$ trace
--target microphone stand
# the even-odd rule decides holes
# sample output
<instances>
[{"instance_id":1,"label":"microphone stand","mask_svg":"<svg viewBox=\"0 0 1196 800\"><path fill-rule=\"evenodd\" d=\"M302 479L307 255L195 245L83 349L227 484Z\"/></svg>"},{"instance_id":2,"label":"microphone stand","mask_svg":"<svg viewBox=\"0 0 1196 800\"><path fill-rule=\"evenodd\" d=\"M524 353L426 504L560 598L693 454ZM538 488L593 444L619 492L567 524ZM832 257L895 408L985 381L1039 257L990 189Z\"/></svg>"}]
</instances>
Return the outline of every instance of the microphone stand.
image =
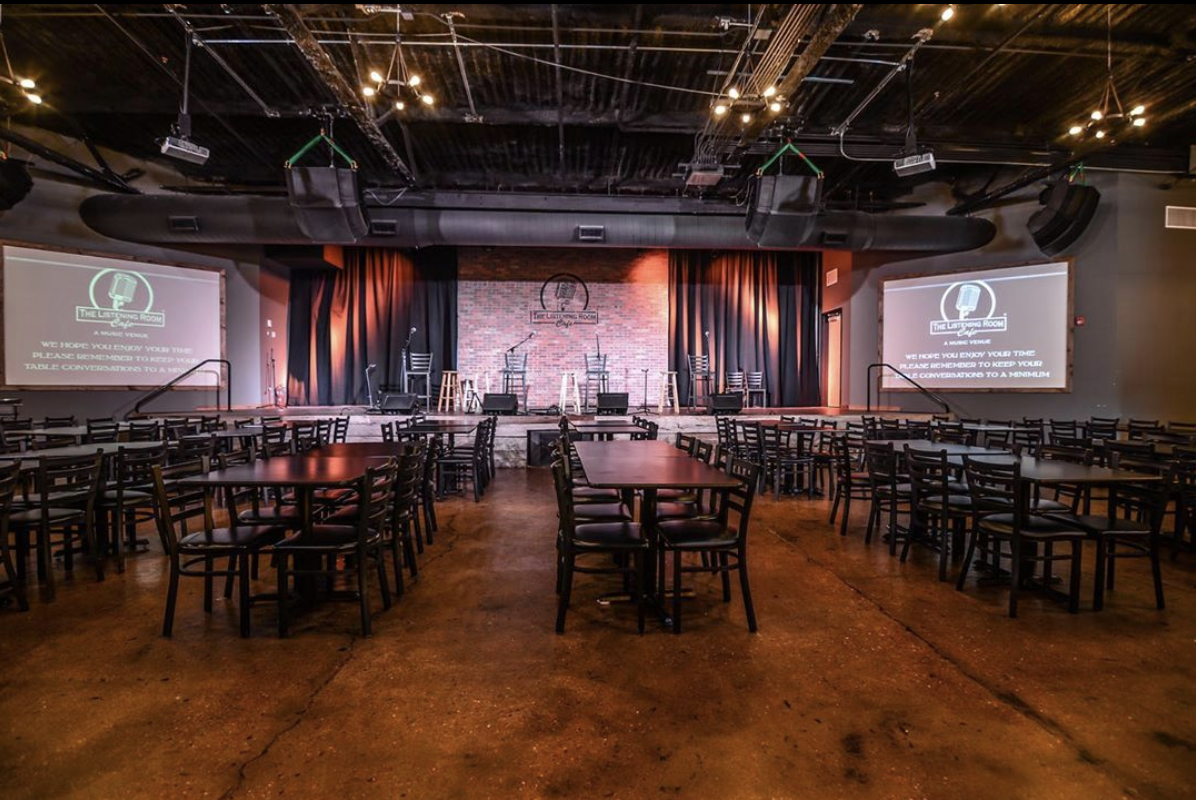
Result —
<instances>
[{"instance_id":1,"label":"microphone stand","mask_svg":"<svg viewBox=\"0 0 1196 800\"><path fill-rule=\"evenodd\" d=\"M410 344L413 337L413 332L409 332L407 339L401 351L401 362L400 377L399 392L403 393L407 393L407 383L408 353Z\"/></svg>"},{"instance_id":2,"label":"microphone stand","mask_svg":"<svg viewBox=\"0 0 1196 800\"><path fill-rule=\"evenodd\" d=\"M272 346L269 350L269 363L270 385L270 395L272 399L272 407L279 408L276 378L276 363Z\"/></svg>"},{"instance_id":3,"label":"microphone stand","mask_svg":"<svg viewBox=\"0 0 1196 800\"><path fill-rule=\"evenodd\" d=\"M522 340L516 344L507 349L506 353L513 353L517 348L521 346L528 341L534 336L534 331Z\"/></svg>"},{"instance_id":4,"label":"microphone stand","mask_svg":"<svg viewBox=\"0 0 1196 800\"><path fill-rule=\"evenodd\" d=\"M373 410L377 408L372 390L372 386L370 378L370 375L372 371L372 367L368 366L365 370L365 377L367 386L368 404L368 409Z\"/></svg>"}]
</instances>

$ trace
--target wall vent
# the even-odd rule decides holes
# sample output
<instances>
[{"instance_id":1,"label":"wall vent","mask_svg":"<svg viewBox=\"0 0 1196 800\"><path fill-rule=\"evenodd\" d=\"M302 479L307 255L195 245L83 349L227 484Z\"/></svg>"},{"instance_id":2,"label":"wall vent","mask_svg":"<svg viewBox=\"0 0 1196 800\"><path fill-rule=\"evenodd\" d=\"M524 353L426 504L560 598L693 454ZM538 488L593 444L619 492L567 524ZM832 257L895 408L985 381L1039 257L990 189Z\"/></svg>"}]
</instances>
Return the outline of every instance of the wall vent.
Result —
<instances>
[{"instance_id":1,"label":"wall vent","mask_svg":"<svg viewBox=\"0 0 1196 800\"><path fill-rule=\"evenodd\" d=\"M199 222L197 216L176 216L172 215L168 217L168 229L173 233L196 233L200 231Z\"/></svg>"},{"instance_id":2,"label":"wall vent","mask_svg":"<svg viewBox=\"0 0 1196 800\"><path fill-rule=\"evenodd\" d=\"M1196 229L1196 207L1166 206L1165 215L1165 228L1187 229L1192 230Z\"/></svg>"},{"instance_id":3,"label":"wall vent","mask_svg":"<svg viewBox=\"0 0 1196 800\"><path fill-rule=\"evenodd\" d=\"M398 224L396 220L388 219L382 219L378 220L370 220L369 227L370 234L374 236L380 236L393 237L397 235L398 229Z\"/></svg>"},{"instance_id":4,"label":"wall vent","mask_svg":"<svg viewBox=\"0 0 1196 800\"><path fill-rule=\"evenodd\" d=\"M577 240L580 242L601 242L605 241L605 226L601 225L577 225Z\"/></svg>"}]
</instances>

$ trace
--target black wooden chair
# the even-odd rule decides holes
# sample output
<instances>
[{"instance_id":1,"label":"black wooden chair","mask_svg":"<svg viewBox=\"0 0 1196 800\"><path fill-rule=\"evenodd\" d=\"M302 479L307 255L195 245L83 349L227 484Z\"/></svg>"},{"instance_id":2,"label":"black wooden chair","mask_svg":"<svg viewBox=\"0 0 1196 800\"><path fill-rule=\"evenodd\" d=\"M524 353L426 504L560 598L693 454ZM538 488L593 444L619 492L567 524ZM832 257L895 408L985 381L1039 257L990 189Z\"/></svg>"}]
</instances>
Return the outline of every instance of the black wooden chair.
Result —
<instances>
[{"instance_id":1,"label":"black wooden chair","mask_svg":"<svg viewBox=\"0 0 1196 800\"><path fill-rule=\"evenodd\" d=\"M750 632L757 632L757 622L751 595L747 559L747 543L751 511L757 485L760 479L760 467L743 459L731 459L727 472L741 482L736 488L720 491L719 514L716 519L674 519L661 521L657 524L658 582L658 597L665 597L665 568L668 554L672 552L672 617L673 633L680 634L682 627L681 608L683 572L718 572L721 576L724 602L731 602L729 573L737 570ZM705 556L705 563L697 566L683 566L682 553L696 553Z\"/></svg>"},{"instance_id":2,"label":"black wooden chair","mask_svg":"<svg viewBox=\"0 0 1196 800\"><path fill-rule=\"evenodd\" d=\"M1002 558L1010 561L1011 580L1008 616L1016 617L1020 592L1033 564L1042 563L1044 572L1043 580L1049 584L1054 563L1068 560L1070 572L1069 612L1078 612L1081 569L1082 545L1086 533L1073 526L1029 511L1030 486L1021 476L1019 462L1005 463L987 461L982 458L964 457L965 472L973 504L973 517L969 541L957 582L957 590L962 590L972 561L977 550L997 568ZM1055 555L1055 545L1067 545L1071 551L1067 554Z\"/></svg>"},{"instance_id":3,"label":"black wooden chair","mask_svg":"<svg viewBox=\"0 0 1196 800\"><path fill-rule=\"evenodd\" d=\"M552 468L558 508L557 561L557 579L558 607L555 629L557 634L563 634L575 574L617 574L623 576L625 589L631 589L637 608L639 634L644 631L644 591L645 559L650 557L649 543L638 523L628 521L582 522L576 518L574 501L564 462L559 460ZM578 564L578 559L596 555L614 558L613 564L597 566Z\"/></svg>"},{"instance_id":4,"label":"black wooden chair","mask_svg":"<svg viewBox=\"0 0 1196 800\"><path fill-rule=\"evenodd\" d=\"M274 545L278 585L279 635L286 638L289 628L290 577L324 577L332 579L341 574L353 574L356 579L356 591L348 594L358 602L363 636L371 636L371 616L367 586L367 573L371 559L375 565L384 609L390 609L391 600L384 555L387 520L393 506L393 498L399 463L391 460L378 467L368 468L362 478L340 484L337 488L351 489L358 497L353 518L317 523L313 520L306 520L300 531Z\"/></svg>"},{"instance_id":5,"label":"black wooden chair","mask_svg":"<svg viewBox=\"0 0 1196 800\"><path fill-rule=\"evenodd\" d=\"M14 499L19 488L20 480L20 462L13 462L9 464L0 464L0 565L4 570L4 580L0 582L0 597L10 595L14 598L19 610L26 612L29 608L24 583L18 575L10 553L9 534L9 517Z\"/></svg>"},{"instance_id":6,"label":"black wooden chair","mask_svg":"<svg viewBox=\"0 0 1196 800\"><path fill-rule=\"evenodd\" d=\"M843 515L840 521L840 536L846 536L852 500L870 500L872 496L868 473L862 469L862 441L845 435L831 437L830 442L834 479L834 492L828 524L834 525L841 502Z\"/></svg>"},{"instance_id":7,"label":"black wooden chair","mask_svg":"<svg viewBox=\"0 0 1196 800\"><path fill-rule=\"evenodd\" d=\"M872 503L866 530L865 543L870 543L876 526L883 516L886 521L891 555L897 555L897 541L909 533L899 525L899 514L908 512L912 491L907 476L901 474L895 449L891 443L880 443L872 441L864 441L865 465L869 483Z\"/></svg>"},{"instance_id":8,"label":"black wooden chair","mask_svg":"<svg viewBox=\"0 0 1196 800\"><path fill-rule=\"evenodd\" d=\"M119 448L112 465L111 473L98 500L98 510L105 520L103 527L109 534L107 543L112 549L116 560L118 572L125 572L125 545L134 550L138 547L136 529L138 522L147 522L155 518L154 468L166 464L167 447L164 441L156 446L142 449Z\"/></svg>"},{"instance_id":9,"label":"black wooden chair","mask_svg":"<svg viewBox=\"0 0 1196 800\"><path fill-rule=\"evenodd\" d=\"M938 550L939 562L939 581L946 581L949 555L959 555L957 544L962 543L966 526L972 516L972 501L970 495L957 493L954 478L957 468L949 462L945 451L928 452L910 449L907 444L904 451L905 463L910 478L911 494L911 533L906 538L901 555L902 563L906 560L916 532L929 536Z\"/></svg>"}]
</instances>

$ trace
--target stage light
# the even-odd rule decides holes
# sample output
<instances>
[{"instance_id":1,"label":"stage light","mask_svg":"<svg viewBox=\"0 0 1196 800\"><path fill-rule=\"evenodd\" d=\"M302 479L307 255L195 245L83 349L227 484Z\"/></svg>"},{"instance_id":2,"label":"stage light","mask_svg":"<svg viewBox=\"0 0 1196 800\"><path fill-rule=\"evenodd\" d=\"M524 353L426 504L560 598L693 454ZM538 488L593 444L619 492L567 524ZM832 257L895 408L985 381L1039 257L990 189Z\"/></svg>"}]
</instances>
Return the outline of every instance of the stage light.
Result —
<instances>
[{"instance_id":1,"label":"stage light","mask_svg":"<svg viewBox=\"0 0 1196 800\"><path fill-rule=\"evenodd\" d=\"M737 87L732 86L728 91L729 98L735 99L739 99L741 95Z\"/></svg>"},{"instance_id":2,"label":"stage light","mask_svg":"<svg viewBox=\"0 0 1196 800\"><path fill-rule=\"evenodd\" d=\"M376 70L371 70L369 74L370 80L375 83L380 84L384 82L384 78L381 73Z\"/></svg>"}]
</instances>

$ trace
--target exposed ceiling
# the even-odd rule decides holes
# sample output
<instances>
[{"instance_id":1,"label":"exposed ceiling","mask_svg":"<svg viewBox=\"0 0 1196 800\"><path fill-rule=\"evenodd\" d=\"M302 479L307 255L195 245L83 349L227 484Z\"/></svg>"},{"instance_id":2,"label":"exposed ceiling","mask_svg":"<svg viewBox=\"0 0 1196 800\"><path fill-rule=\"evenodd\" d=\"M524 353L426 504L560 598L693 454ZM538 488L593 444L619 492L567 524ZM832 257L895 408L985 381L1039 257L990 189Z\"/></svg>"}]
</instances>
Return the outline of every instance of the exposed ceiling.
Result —
<instances>
[{"instance_id":1,"label":"exposed ceiling","mask_svg":"<svg viewBox=\"0 0 1196 800\"><path fill-rule=\"evenodd\" d=\"M195 140L213 151L205 166L172 162L193 180L189 188L281 190L284 161L332 118L334 138L358 161L367 186L445 189L742 197L747 178L789 137L827 174L824 196L835 206L885 208L927 178L967 178L977 190L1000 163L1019 166L1065 161L1073 145L1065 130L1097 105L1106 75L1106 13L1112 24L1112 67L1123 102L1147 105L1150 123L1110 149L1106 141L1086 159L1089 165L1186 172L1188 145L1196 140L1196 12L1181 4L961 4L950 23L939 20L945 4L785 5L343 5L4 5L0 25L14 74L33 77L46 102L34 107L12 86L0 86L0 102L14 121L76 135L136 156L161 159L156 141L169 132L179 110L186 38L193 37L190 102ZM745 125L736 110L716 121L710 112L719 91L756 80L793 85L783 111L758 113ZM425 107L411 91L389 85L370 102L360 96L371 70L388 71L399 23L405 64L437 102ZM919 143L931 145L941 164L936 172L901 180L888 163L904 144L911 99ZM834 132L907 54L924 28L933 31L912 60L912 87L902 71L854 118L842 139L847 159ZM697 156L723 165L728 177L706 189L686 188L685 169ZM392 110L395 91L404 91L405 110ZM792 158L788 170L806 169Z\"/></svg>"}]
</instances>

